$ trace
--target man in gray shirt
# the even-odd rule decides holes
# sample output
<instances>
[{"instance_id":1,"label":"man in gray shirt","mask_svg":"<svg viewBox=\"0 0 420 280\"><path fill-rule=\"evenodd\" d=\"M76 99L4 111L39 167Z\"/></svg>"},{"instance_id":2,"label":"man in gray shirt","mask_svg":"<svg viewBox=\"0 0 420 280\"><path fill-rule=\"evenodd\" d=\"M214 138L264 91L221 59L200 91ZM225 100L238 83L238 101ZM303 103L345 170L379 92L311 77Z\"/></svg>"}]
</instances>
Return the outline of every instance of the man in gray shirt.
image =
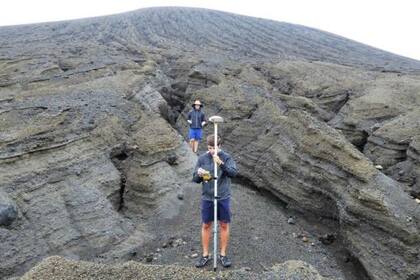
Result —
<instances>
[{"instance_id":1,"label":"man in gray shirt","mask_svg":"<svg viewBox=\"0 0 420 280\"><path fill-rule=\"evenodd\" d=\"M202 137L202 130L204 126L206 123L205 115L203 111L202 110L203 104L197 98L192 105L193 109L188 113L188 117L187 121L190 125L189 132L189 139L191 148L194 153L197 153L198 149L199 142L201 141Z\"/></svg>"},{"instance_id":2,"label":"man in gray shirt","mask_svg":"<svg viewBox=\"0 0 420 280\"><path fill-rule=\"evenodd\" d=\"M214 218L214 180L214 164L218 164L218 193L217 206L218 208L217 217L220 227L220 254L219 259L223 267L230 267L231 261L226 253L229 237L229 224L231 220L230 202L231 192L231 177L235 177L238 172L235 161L229 154L219 149L221 140L218 136L218 155L215 154L215 150L214 135L209 135L207 138L208 151L199 156L193 175L193 181L197 183L202 183L201 213L202 219L202 226L201 233L203 252L201 258L196 262L196 267L204 267L210 259L209 254L209 246L211 235L211 229Z\"/></svg>"}]
</instances>

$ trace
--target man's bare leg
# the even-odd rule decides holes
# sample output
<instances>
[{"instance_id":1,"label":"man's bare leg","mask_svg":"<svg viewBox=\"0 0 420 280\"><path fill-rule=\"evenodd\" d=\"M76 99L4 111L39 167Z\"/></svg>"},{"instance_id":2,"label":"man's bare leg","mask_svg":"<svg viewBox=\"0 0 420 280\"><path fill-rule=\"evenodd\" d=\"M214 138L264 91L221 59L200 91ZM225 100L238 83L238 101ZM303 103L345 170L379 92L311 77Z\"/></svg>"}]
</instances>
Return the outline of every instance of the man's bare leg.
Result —
<instances>
[{"instance_id":1,"label":"man's bare leg","mask_svg":"<svg viewBox=\"0 0 420 280\"><path fill-rule=\"evenodd\" d=\"M194 139L190 139L189 144L191 148L191 149L194 153L194 144L195 140Z\"/></svg>"},{"instance_id":2,"label":"man's bare leg","mask_svg":"<svg viewBox=\"0 0 420 280\"><path fill-rule=\"evenodd\" d=\"M196 154L198 150L198 146L199 142L196 140L195 140L193 146L194 144L194 146L193 150Z\"/></svg>"},{"instance_id":3,"label":"man's bare leg","mask_svg":"<svg viewBox=\"0 0 420 280\"><path fill-rule=\"evenodd\" d=\"M203 256L208 256L209 254L209 245L211 236L211 232L212 224L211 222L206 224L203 223L202 226L201 236L202 240Z\"/></svg>"},{"instance_id":4,"label":"man's bare leg","mask_svg":"<svg viewBox=\"0 0 420 280\"><path fill-rule=\"evenodd\" d=\"M229 238L229 223L225 223L221 222L219 223L220 227L220 241L221 245L220 249L220 253L222 256L226 256L226 252L228 244Z\"/></svg>"}]
</instances>

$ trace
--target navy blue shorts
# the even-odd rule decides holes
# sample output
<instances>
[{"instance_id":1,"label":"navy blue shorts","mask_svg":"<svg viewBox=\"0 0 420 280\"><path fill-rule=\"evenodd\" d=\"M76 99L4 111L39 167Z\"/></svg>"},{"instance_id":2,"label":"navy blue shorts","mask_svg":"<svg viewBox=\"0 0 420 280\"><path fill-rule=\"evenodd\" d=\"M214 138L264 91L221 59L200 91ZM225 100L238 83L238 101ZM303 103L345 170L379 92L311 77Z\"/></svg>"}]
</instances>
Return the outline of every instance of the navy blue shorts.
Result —
<instances>
[{"instance_id":1,"label":"navy blue shorts","mask_svg":"<svg viewBox=\"0 0 420 280\"><path fill-rule=\"evenodd\" d=\"M217 205L217 217L218 221L225 223L230 223L231 219L230 202L230 198L226 198L228 199L218 200ZM201 209L202 223L207 224L214 221L214 205L213 201L203 200L201 202Z\"/></svg>"},{"instance_id":2,"label":"navy blue shorts","mask_svg":"<svg viewBox=\"0 0 420 280\"><path fill-rule=\"evenodd\" d=\"M200 128L190 128L189 131L189 139L191 140L195 139L193 140L201 140L202 138L202 129Z\"/></svg>"}]
</instances>

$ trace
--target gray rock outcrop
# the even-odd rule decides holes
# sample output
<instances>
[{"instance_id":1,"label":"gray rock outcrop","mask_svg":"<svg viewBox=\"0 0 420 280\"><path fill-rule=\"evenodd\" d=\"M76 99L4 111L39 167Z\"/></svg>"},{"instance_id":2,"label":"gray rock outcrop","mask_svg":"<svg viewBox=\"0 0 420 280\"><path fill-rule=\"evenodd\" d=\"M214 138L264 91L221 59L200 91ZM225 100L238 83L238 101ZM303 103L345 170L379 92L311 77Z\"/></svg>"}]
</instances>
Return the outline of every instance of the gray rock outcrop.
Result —
<instances>
[{"instance_id":1,"label":"gray rock outcrop","mask_svg":"<svg viewBox=\"0 0 420 280\"><path fill-rule=\"evenodd\" d=\"M368 271L369 276L373 279L409 279L419 274L418 250L420 245L419 223L420 209L414 200L407 195L400 184L378 171L370 160L349 143L343 135L306 111L304 106L300 108L291 108L290 104L276 97L274 91L272 99L265 98L266 93L263 87L248 84L246 80L237 79L240 81L224 81L218 85L198 92L196 96L209 105L207 110L224 116L226 121L222 130L224 135L227 149L238 158L241 174L245 180L259 188L268 190L292 207L339 220L341 232L349 247ZM380 260L372 257L372 251L376 255L381 256ZM383 261L391 265L383 267Z\"/></svg>"}]
</instances>

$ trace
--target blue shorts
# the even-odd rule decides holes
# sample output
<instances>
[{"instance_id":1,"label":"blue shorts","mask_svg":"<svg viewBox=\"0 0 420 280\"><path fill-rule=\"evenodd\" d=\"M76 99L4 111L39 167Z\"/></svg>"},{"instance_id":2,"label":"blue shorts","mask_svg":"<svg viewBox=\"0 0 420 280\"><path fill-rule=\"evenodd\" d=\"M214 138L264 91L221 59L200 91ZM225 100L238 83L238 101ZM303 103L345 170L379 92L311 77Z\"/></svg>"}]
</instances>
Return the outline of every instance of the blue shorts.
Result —
<instances>
[{"instance_id":1,"label":"blue shorts","mask_svg":"<svg viewBox=\"0 0 420 280\"><path fill-rule=\"evenodd\" d=\"M190 128L189 131L189 139L191 140L195 139L193 140L201 140L202 138L202 129L200 128Z\"/></svg>"},{"instance_id":2,"label":"blue shorts","mask_svg":"<svg viewBox=\"0 0 420 280\"><path fill-rule=\"evenodd\" d=\"M218 221L220 221L224 223L230 223L231 219L230 202L230 198L226 198L228 199L218 200L217 205L217 217ZM201 209L202 223L207 224L214 221L214 205L213 201L203 200L201 200Z\"/></svg>"}]
</instances>

